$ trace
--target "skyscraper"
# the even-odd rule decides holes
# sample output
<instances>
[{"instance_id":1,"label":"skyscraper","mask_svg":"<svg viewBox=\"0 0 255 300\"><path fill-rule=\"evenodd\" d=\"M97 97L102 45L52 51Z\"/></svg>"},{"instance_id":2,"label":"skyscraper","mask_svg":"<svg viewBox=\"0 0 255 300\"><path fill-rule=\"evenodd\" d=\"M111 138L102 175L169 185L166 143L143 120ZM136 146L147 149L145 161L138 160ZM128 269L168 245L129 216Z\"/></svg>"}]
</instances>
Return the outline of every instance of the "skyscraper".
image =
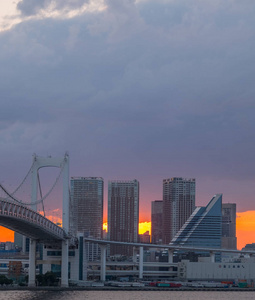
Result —
<instances>
[{"instance_id":1,"label":"skyscraper","mask_svg":"<svg viewBox=\"0 0 255 300\"><path fill-rule=\"evenodd\" d=\"M179 177L174 177L172 178L163 180L163 243L170 243L172 239L180 229L195 209L195 178L186 179Z\"/></svg>"},{"instance_id":2,"label":"skyscraper","mask_svg":"<svg viewBox=\"0 0 255 300\"><path fill-rule=\"evenodd\" d=\"M162 244L163 228L162 229L163 223L163 201L161 200L156 200L151 202L151 243L156 244Z\"/></svg>"},{"instance_id":3,"label":"skyscraper","mask_svg":"<svg viewBox=\"0 0 255 300\"><path fill-rule=\"evenodd\" d=\"M103 215L103 178L99 177L71 177L71 192L70 215L70 229L74 234L81 233L88 237L88 236L100 239L102 237ZM99 254L99 246L90 243L86 243L86 252L89 260L94 260Z\"/></svg>"},{"instance_id":4,"label":"skyscraper","mask_svg":"<svg viewBox=\"0 0 255 300\"><path fill-rule=\"evenodd\" d=\"M229 249L236 249L237 245L236 230L236 204L234 203L223 203L222 206L222 248Z\"/></svg>"},{"instance_id":5,"label":"skyscraper","mask_svg":"<svg viewBox=\"0 0 255 300\"><path fill-rule=\"evenodd\" d=\"M206 207L197 207L192 214L185 223L172 240L170 244L175 245L188 246L206 248L221 248L222 222L222 194L216 194L211 200ZM205 253L200 253L200 256L209 256L209 252ZM216 254L216 261L220 261L220 254Z\"/></svg>"},{"instance_id":6,"label":"skyscraper","mask_svg":"<svg viewBox=\"0 0 255 300\"><path fill-rule=\"evenodd\" d=\"M108 186L108 238L113 241L134 242L138 242L139 209L139 183L136 179L131 181L109 181ZM110 246L110 255L120 254L125 255L132 255L132 248L130 247L120 245Z\"/></svg>"}]
</instances>

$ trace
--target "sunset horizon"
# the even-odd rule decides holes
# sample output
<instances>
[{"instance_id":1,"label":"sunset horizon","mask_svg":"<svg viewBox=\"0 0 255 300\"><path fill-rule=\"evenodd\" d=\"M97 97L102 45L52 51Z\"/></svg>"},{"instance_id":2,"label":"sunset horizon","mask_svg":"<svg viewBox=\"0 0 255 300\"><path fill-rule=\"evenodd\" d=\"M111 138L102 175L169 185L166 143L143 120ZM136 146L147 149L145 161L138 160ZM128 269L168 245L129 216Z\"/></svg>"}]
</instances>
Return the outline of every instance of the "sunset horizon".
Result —
<instances>
[{"instance_id":1,"label":"sunset horizon","mask_svg":"<svg viewBox=\"0 0 255 300\"><path fill-rule=\"evenodd\" d=\"M237 245L237 249L240 250L247 244L255 243L253 235L254 231L252 228L255 228L255 210L253 211L237 212L236 217L236 229ZM6 241L14 242L14 232L11 230L4 227L0 226L0 242L8 242ZM139 223L139 234L142 234L148 231L151 235L151 221L144 221ZM47 217L55 223L61 223L61 220L56 218L56 216L49 216ZM105 220L103 224L103 229L107 231L107 223Z\"/></svg>"},{"instance_id":2,"label":"sunset horizon","mask_svg":"<svg viewBox=\"0 0 255 300\"><path fill-rule=\"evenodd\" d=\"M0 120L0 223L10 229L0 226L0 239L3 255L1 273L10 277L15 274L18 286L18 275L28 275L28 286L32 297L38 293L29 288L49 283L48 271L56 272L59 286L65 288L72 285L100 289L97 293L104 295L102 285L107 284L107 289L118 289L116 299L123 299L122 287L128 285L136 291L134 299L140 298L140 284L148 291L146 280L156 281L155 288L185 286L185 290L196 286L189 281L198 280L196 287L207 286L201 281L215 281L215 287L225 287L225 280L233 291L238 286L255 288L255 222L254 188L255 178L255 121L255 53L255 1L228 0L224 1L177 0L1 0L0 5L0 97L1 101ZM22 264L6 258L11 248L15 251L29 251L29 260L16 252ZM37 264L42 264L40 271L42 282L37 281ZM40 258L35 254L39 241L42 248ZM30 237L25 239L11 230ZM106 280L117 281L111 287ZM95 243L88 240L105 239ZM87 298L85 290L80 297ZM119 282L123 279L136 282ZM161 290L156 299L162 298Z\"/></svg>"}]
</instances>

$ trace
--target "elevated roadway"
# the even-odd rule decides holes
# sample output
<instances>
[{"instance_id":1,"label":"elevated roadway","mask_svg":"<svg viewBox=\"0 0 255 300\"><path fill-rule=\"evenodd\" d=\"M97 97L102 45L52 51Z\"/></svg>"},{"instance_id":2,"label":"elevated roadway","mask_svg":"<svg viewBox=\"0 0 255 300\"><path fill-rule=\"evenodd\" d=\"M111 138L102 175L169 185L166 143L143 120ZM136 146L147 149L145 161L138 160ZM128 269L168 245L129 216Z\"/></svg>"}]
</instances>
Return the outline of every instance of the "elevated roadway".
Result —
<instances>
[{"instance_id":1,"label":"elevated roadway","mask_svg":"<svg viewBox=\"0 0 255 300\"><path fill-rule=\"evenodd\" d=\"M163 244L162 245L156 244L137 243L135 242L126 242L114 241L97 239L84 237L84 241L90 242L97 243L101 245L112 245L110 244L117 245L123 245L136 247L151 248L166 249L174 251L188 251L209 252L213 252L230 253L234 253L238 254L243 253L241 254L255 255L255 251L239 250L230 249L216 248L211 248L188 246L179 245Z\"/></svg>"},{"instance_id":2,"label":"elevated roadway","mask_svg":"<svg viewBox=\"0 0 255 300\"><path fill-rule=\"evenodd\" d=\"M2 199L0 199L0 225L10 229L28 237L41 243L60 243L68 238L68 237L64 230L60 227L49 220L37 212L19 203L10 202Z\"/></svg>"}]
</instances>

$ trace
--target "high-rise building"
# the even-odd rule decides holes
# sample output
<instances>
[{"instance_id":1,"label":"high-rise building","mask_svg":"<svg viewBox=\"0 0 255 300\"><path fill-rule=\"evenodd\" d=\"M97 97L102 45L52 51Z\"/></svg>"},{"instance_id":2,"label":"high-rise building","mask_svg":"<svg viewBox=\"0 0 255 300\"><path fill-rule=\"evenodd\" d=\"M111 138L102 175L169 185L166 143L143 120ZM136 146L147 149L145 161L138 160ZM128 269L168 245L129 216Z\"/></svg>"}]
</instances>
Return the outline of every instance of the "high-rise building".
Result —
<instances>
[{"instance_id":1,"label":"high-rise building","mask_svg":"<svg viewBox=\"0 0 255 300\"><path fill-rule=\"evenodd\" d=\"M170 243L172 239L180 229L193 212L195 208L195 178L186 179L179 177L174 177L172 178L163 180L163 243Z\"/></svg>"},{"instance_id":2,"label":"high-rise building","mask_svg":"<svg viewBox=\"0 0 255 300\"><path fill-rule=\"evenodd\" d=\"M236 230L236 204L234 203L223 203L222 206L222 248L229 249L236 249L237 245Z\"/></svg>"},{"instance_id":3,"label":"high-rise building","mask_svg":"<svg viewBox=\"0 0 255 300\"><path fill-rule=\"evenodd\" d=\"M93 237L98 239L102 238L103 228L103 178L99 177L71 177L71 192L70 215L70 228L71 232L75 234L79 233L83 233L85 237ZM96 259L99 255L99 246L91 243L86 243L86 251L88 260L92 260Z\"/></svg>"},{"instance_id":4,"label":"high-rise building","mask_svg":"<svg viewBox=\"0 0 255 300\"><path fill-rule=\"evenodd\" d=\"M211 200L206 207L197 207L192 214L169 244L174 245L188 246L206 248L221 248L222 224L222 194L216 194ZM220 254L218 253L215 257L216 261L220 261ZM205 253L199 253L200 256L209 256L209 252Z\"/></svg>"},{"instance_id":5,"label":"high-rise building","mask_svg":"<svg viewBox=\"0 0 255 300\"><path fill-rule=\"evenodd\" d=\"M108 238L113 241L134 242L138 242L139 209L139 183L136 179L131 181L109 181L108 186ZM133 248L121 245L112 245L110 248L110 255L114 255L118 254L123 255L133 255Z\"/></svg>"},{"instance_id":6,"label":"high-rise building","mask_svg":"<svg viewBox=\"0 0 255 300\"><path fill-rule=\"evenodd\" d=\"M156 244L162 244L163 230L163 201L161 200L156 200L151 202L151 243Z\"/></svg>"}]
</instances>

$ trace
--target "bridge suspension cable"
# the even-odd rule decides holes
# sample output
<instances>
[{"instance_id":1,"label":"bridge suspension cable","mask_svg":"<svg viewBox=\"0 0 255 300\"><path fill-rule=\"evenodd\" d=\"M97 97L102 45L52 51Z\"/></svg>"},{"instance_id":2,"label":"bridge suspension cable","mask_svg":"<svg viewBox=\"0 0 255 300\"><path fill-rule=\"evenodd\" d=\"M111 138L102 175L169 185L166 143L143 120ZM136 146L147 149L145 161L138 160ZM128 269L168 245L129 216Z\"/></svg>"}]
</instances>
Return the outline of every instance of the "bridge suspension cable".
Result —
<instances>
[{"instance_id":1,"label":"bridge suspension cable","mask_svg":"<svg viewBox=\"0 0 255 300\"><path fill-rule=\"evenodd\" d=\"M31 172L32 169L34 165L34 161L32 165L32 166L20 185L16 188L14 192L9 192L0 182L0 187L5 193L8 197L4 198L6 200L11 199L14 201L23 205L30 206L31 204L31 202L29 202L29 203L16 198L16 197L13 196L21 187L24 183ZM40 187L40 182L38 179L40 195L41 198L34 202L32 203L34 204L38 204L43 203L43 202L50 194L53 190L57 184L62 174L64 167L65 163L65 159L64 159L62 164L61 165L59 174L56 179L55 181L47 193L43 196L42 197L41 185ZM39 174L36 175L39 176Z\"/></svg>"},{"instance_id":2,"label":"bridge suspension cable","mask_svg":"<svg viewBox=\"0 0 255 300\"><path fill-rule=\"evenodd\" d=\"M10 194L12 197L9 198L12 198L15 194L16 192L17 194L17 192L25 182L30 174L32 170L32 169L34 166L35 161L34 160L29 170L24 178L15 190L11 193Z\"/></svg>"}]
</instances>

